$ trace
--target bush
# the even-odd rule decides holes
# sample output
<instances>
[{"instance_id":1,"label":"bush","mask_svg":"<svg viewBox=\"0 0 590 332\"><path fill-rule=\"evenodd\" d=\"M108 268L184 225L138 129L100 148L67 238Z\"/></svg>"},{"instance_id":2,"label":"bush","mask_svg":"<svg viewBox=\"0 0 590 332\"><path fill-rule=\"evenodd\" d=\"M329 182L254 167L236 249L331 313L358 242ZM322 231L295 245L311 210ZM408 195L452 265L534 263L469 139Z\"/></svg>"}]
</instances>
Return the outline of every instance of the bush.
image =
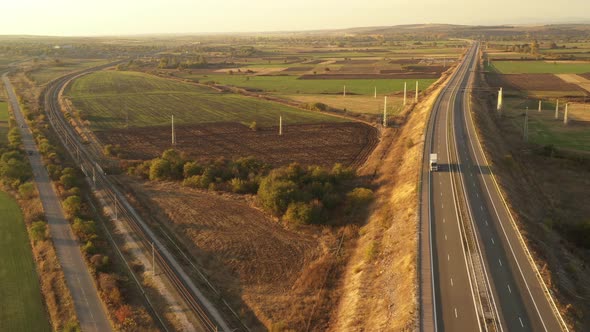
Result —
<instances>
[{"instance_id":1,"label":"bush","mask_svg":"<svg viewBox=\"0 0 590 332\"><path fill-rule=\"evenodd\" d=\"M287 208L290 203L297 200L296 198L300 194L299 189L295 182L281 179L275 179L272 174L261 181L258 191L258 198L263 206L274 214L280 216L284 214Z\"/></svg>"},{"instance_id":2,"label":"bush","mask_svg":"<svg viewBox=\"0 0 590 332\"><path fill-rule=\"evenodd\" d=\"M85 254L90 255L94 255L96 252L96 248L92 242L93 241L87 241L85 245L83 247L82 245L82 250Z\"/></svg>"},{"instance_id":3,"label":"bush","mask_svg":"<svg viewBox=\"0 0 590 332\"><path fill-rule=\"evenodd\" d=\"M36 221L38 222L33 222L31 227L30 230L33 240L38 241L42 241L46 240L47 228L47 224L43 221Z\"/></svg>"},{"instance_id":4,"label":"bush","mask_svg":"<svg viewBox=\"0 0 590 332\"><path fill-rule=\"evenodd\" d=\"M321 201L315 200L309 203L300 202L296 202L290 203L285 214L283 218L287 221L294 224L301 225L318 224L324 221L323 211L323 207Z\"/></svg>"},{"instance_id":5,"label":"bush","mask_svg":"<svg viewBox=\"0 0 590 332\"><path fill-rule=\"evenodd\" d=\"M77 186L77 178L75 175L69 174L65 174L60 177L60 182L66 190L71 188Z\"/></svg>"},{"instance_id":6,"label":"bush","mask_svg":"<svg viewBox=\"0 0 590 332\"><path fill-rule=\"evenodd\" d=\"M183 175L185 179L196 175L200 175L203 174L204 168L199 163L192 161L193 162L188 162L184 164L183 169Z\"/></svg>"},{"instance_id":7,"label":"bush","mask_svg":"<svg viewBox=\"0 0 590 332\"><path fill-rule=\"evenodd\" d=\"M20 197L26 200L33 198L35 194L35 187L33 183L32 182L28 182L19 186L18 190Z\"/></svg>"},{"instance_id":8,"label":"bush","mask_svg":"<svg viewBox=\"0 0 590 332\"><path fill-rule=\"evenodd\" d=\"M249 125L249 129L253 131L257 131L258 129L258 127L256 121L254 121Z\"/></svg>"},{"instance_id":9,"label":"bush","mask_svg":"<svg viewBox=\"0 0 590 332\"><path fill-rule=\"evenodd\" d=\"M232 192L242 194L250 193L253 194L257 193L258 187L257 183L252 181L244 180L237 178L233 178L230 183Z\"/></svg>"},{"instance_id":10,"label":"bush","mask_svg":"<svg viewBox=\"0 0 590 332\"><path fill-rule=\"evenodd\" d=\"M78 215L80 211L82 202L80 197L75 195L69 197L64 200L63 205L64 210L69 217L74 217Z\"/></svg>"},{"instance_id":11,"label":"bush","mask_svg":"<svg viewBox=\"0 0 590 332\"><path fill-rule=\"evenodd\" d=\"M149 179L153 181L156 180L165 180L171 178L171 165L169 161L164 159L157 158L152 161L150 166L149 173Z\"/></svg>"},{"instance_id":12,"label":"bush","mask_svg":"<svg viewBox=\"0 0 590 332\"><path fill-rule=\"evenodd\" d=\"M72 228L77 237L83 242L94 240L97 238L96 230L96 226L95 222L91 220L85 221L79 218L75 218L75 219L72 225Z\"/></svg>"},{"instance_id":13,"label":"bush","mask_svg":"<svg viewBox=\"0 0 590 332\"><path fill-rule=\"evenodd\" d=\"M356 188L352 191L346 195L346 213L349 214L355 213L360 210L366 208L369 203L373 200L374 196L372 190L365 188Z\"/></svg>"}]
</instances>

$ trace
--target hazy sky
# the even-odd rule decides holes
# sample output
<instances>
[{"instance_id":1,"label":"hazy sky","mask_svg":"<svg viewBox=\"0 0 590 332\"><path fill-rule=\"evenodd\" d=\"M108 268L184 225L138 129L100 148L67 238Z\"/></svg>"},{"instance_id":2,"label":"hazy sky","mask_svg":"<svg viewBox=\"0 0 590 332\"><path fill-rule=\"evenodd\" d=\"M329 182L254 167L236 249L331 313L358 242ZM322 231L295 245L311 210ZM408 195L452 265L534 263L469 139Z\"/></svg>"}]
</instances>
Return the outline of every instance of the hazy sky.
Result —
<instances>
[{"instance_id":1,"label":"hazy sky","mask_svg":"<svg viewBox=\"0 0 590 332\"><path fill-rule=\"evenodd\" d=\"M484 24L558 22L573 20L590 22L590 0L565 0L560 2L545 0L332 0L115 0L3 0L1 5L0 34L71 35L103 35L161 33L241 32L321 29L423 23Z\"/></svg>"}]
</instances>

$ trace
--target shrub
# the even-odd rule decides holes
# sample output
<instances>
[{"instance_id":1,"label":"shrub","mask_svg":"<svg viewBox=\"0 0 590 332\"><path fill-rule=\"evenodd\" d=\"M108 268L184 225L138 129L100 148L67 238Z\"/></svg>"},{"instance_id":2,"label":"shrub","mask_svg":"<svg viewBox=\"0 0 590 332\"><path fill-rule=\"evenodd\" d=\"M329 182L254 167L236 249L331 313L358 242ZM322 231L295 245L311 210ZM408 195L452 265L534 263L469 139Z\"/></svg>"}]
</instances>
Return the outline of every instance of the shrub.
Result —
<instances>
[{"instance_id":1,"label":"shrub","mask_svg":"<svg viewBox=\"0 0 590 332\"><path fill-rule=\"evenodd\" d=\"M289 204L294 201L299 194L298 186L293 181L278 179L276 179L271 175L261 181L258 191L258 198L263 206L274 214L280 216L284 214Z\"/></svg>"},{"instance_id":2,"label":"shrub","mask_svg":"<svg viewBox=\"0 0 590 332\"><path fill-rule=\"evenodd\" d=\"M69 174L65 174L60 177L60 182L64 187L66 190L76 186L77 184L77 179L75 175Z\"/></svg>"},{"instance_id":3,"label":"shrub","mask_svg":"<svg viewBox=\"0 0 590 332\"><path fill-rule=\"evenodd\" d=\"M69 217L73 217L78 215L80 211L82 202L80 197L75 195L69 197L64 200L63 205L64 210Z\"/></svg>"},{"instance_id":4,"label":"shrub","mask_svg":"<svg viewBox=\"0 0 590 332\"><path fill-rule=\"evenodd\" d=\"M183 175L185 179L196 175L200 175L203 174L204 168L199 163L192 161L193 162L188 162L184 164L183 169Z\"/></svg>"},{"instance_id":5,"label":"shrub","mask_svg":"<svg viewBox=\"0 0 590 332\"><path fill-rule=\"evenodd\" d=\"M94 255L96 252L96 248L92 242L93 241L87 241L85 245L83 247L82 245L82 250L85 254L90 255Z\"/></svg>"},{"instance_id":6,"label":"shrub","mask_svg":"<svg viewBox=\"0 0 590 332\"><path fill-rule=\"evenodd\" d=\"M311 206L307 203L299 202L294 202L289 204L284 216L284 219L289 222L294 224L303 225L310 224L312 219L312 210Z\"/></svg>"},{"instance_id":7,"label":"shrub","mask_svg":"<svg viewBox=\"0 0 590 332\"><path fill-rule=\"evenodd\" d=\"M258 127L256 121L254 121L249 125L249 129L253 131L257 131L258 129Z\"/></svg>"},{"instance_id":8,"label":"shrub","mask_svg":"<svg viewBox=\"0 0 590 332\"><path fill-rule=\"evenodd\" d=\"M72 225L72 228L77 237L83 242L94 240L97 238L96 230L96 226L95 222L91 220L85 221L79 218L75 218L75 219Z\"/></svg>"},{"instance_id":9,"label":"shrub","mask_svg":"<svg viewBox=\"0 0 590 332\"><path fill-rule=\"evenodd\" d=\"M47 224L43 221L36 221L38 222L33 222L31 227L30 230L33 240L38 241L42 241L46 240L47 228Z\"/></svg>"},{"instance_id":10,"label":"shrub","mask_svg":"<svg viewBox=\"0 0 590 332\"><path fill-rule=\"evenodd\" d=\"M154 180L165 180L171 178L171 165L169 161L164 159L157 158L152 161L149 170L149 179L153 181Z\"/></svg>"},{"instance_id":11,"label":"shrub","mask_svg":"<svg viewBox=\"0 0 590 332\"><path fill-rule=\"evenodd\" d=\"M132 320L133 313L132 308L128 305L127 304L120 306L115 312L115 316L117 320L117 322L121 325L125 325L130 323L128 322Z\"/></svg>"},{"instance_id":12,"label":"shrub","mask_svg":"<svg viewBox=\"0 0 590 332\"><path fill-rule=\"evenodd\" d=\"M257 192L258 188L258 186L256 182L247 180L243 180L238 178L233 178L230 183L232 192L242 194L250 193L253 194Z\"/></svg>"},{"instance_id":13,"label":"shrub","mask_svg":"<svg viewBox=\"0 0 590 332\"><path fill-rule=\"evenodd\" d=\"M373 200L374 196L372 190L365 188L356 188L352 191L346 195L346 213L351 214L363 209Z\"/></svg>"},{"instance_id":14,"label":"shrub","mask_svg":"<svg viewBox=\"0 0 590 332\"><path fill-rule=\"evenodd\" d=\"M28 182L19 186L18 191L21 198L26 199L30 199L34 197L35 191L35 187L33 183L32 182Z\"/></svg>"}]
</instances>

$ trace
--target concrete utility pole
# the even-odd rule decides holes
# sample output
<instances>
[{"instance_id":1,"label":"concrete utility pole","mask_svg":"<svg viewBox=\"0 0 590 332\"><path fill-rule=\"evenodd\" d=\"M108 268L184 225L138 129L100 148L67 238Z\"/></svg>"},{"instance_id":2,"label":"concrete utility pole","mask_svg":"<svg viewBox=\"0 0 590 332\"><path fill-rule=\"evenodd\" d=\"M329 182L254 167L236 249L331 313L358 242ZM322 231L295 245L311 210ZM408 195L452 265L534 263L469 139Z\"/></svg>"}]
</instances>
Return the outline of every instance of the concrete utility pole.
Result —
<instances>
[{"instance_id":1,"label":"concrete utility pole","mask_svg":"<svg viewBox=\"0 0 590 332\"><path fill-rule=\"evenodd\" d=\"M503 106L503 88L501 87L498 93L497 111L501 111Z\"/></svg>"},{"instance_id":2,"label":"concrete utility pole","mask_svg":"<svg viewBox=\"0 0 590 332\"><path fill-rule=\"evenodd\" d=\"M419 82L417 81L416 81L416 88L415 99L415 103L418 103L419 86Z\"/></svg>"},{"instance_id":3,"label":"concrete utility pole","mask_svg":"<svg viewBox=\"0 0 590 332\"><path fill-rule=\"evenodd\" d=\"M377 89L375 86L374 95L375 100L377 97Z\"/></svg>"},{"instance_id":4,"label":"concrete utility pole","mask_svg":"<svg viewBox=\"0 0 590 332\"><path fill-rule=\"evenodd\" d=\"M279 119L279 135L282 136L282 116L280 116Z\"/></svg>"},{"instance_id":5,"label":"concrete utility pole","mask_svg":"<svg viewBox=\"0 0 590 332\"><path fill-rule=\"evenodd\" d=\"M383 126L386 127L387 127L387 96L385 96L384 99L384 107L383 122Z\"/></svg>"},{"instance_id":6,"label":"concrete utility pole","mask_svg":"<svg viewBox=\"0 0 590 332\"><path fill-rule=\"evenodd\" d=\"M525 114L525 118L523 134L524 141L527 142L528 140L528 108L527 106Z\"/></svg>"},{"instance_id":7,"label":"concrete utility pole","mask_svg":"<svg viewBox=\"0 0 590 332\"><path fill-rule=\"evenodd\" d=\"M407 82L404 82L404 94L403 105L405 106L407 102Z\"/></svg>"},{"instance_id":8,"label":"concrete utility pole","mask_svg":"<svg viewBox=\"0 0 590 332\"><path fill-rule=\"evenodd\" d=\"M172 145L176 145L176 140L174 124L174 117L172 114L171 119L171 137Z\"/></svg>"},{"instance_id":9,"label":"concrete utility pole","mask_svg":"<svg viewBox=\"0 0 590 332\"><path fill-rule=\"evenodd\" d=\"M541 112L542 110L542 101L540 100L539 99L538 112Z\"/></svg>"},{"instance_id":10,"label":"concrete utility pole","mask_svg":"<svg viewBox=\"0 0 590 332\"><path fill-rule=\"evenodd\" d=\"M568 123L568 107L569 103L566 103L565 107L564 120L564 125L567 125Z\"/></svg>"},{"instance_id":11,"label":"concrete utility pole","mask_svg":"<svg viewBox=\"0 0 590 332\"><path fill-rule=\"evenodd\" d=\"M558 119L559 115L558 116L559 106L559 99L557 99L556 104L555 115L555 119Z\"/></svg>"},{"instance_id":12,"label":"concrete utility pole","mask_svg":"<svg viewBox=\"0 0 590 332\"><path fill-rule=\"evenodd\" d=\"M343 93L343 97L347 96L346 95L346 87L344 84Z\"/></svg>"}]
</instances>

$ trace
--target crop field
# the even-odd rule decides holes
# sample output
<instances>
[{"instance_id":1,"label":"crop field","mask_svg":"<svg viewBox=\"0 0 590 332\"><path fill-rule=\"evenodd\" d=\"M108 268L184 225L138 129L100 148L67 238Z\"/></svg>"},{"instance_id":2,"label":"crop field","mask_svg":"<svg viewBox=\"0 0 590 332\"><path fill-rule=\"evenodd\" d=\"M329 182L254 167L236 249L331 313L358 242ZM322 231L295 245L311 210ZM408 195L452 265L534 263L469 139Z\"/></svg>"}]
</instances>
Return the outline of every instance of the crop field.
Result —
<instances>
[{"instance_id":1,"label":"crop field","mask_svg":"<svg viewBox=\"0 0 590 332\"><path fill-rule=\"evenodd\" d=\"M4 143L7 142L7 135L9 128L9 120L8 103L3 101L0 101L0 143Z\"/></svg>"},{"instance_id":2,"label":"crop field","mask_svg":"<svg viewBox=\"0 0 590 332\"><path fill-rule=\"evenodd\" d=\"M346 120L314 112L301 110L259 99L234 94L222 93L210 88L172 81L141 73L127 72L103 71L84 76L76 80L68 91L68 96L81 114L82 118L89 121L92 130L126 129L128 117L130 127L162 126L170 123L170 116L174 115L176 124L197 124L221 122L234 122L248 125L254 121L261 127L276 126L281 115L286 123L294 124L332 122L341 122Z\"/></svg>"},{"instance_id":3,"label":"crop field","mask_svg":"<svg viewBox=\"0 0 590 332\"><path fill-rule=\"evenodd\" d=\"M194 159L209 161L222 157L230 159L240 157L253 156L274 166L280 166L296 162L305 165L319 165L330 167L336 162L348 166L358 166L363 163L378 142L377 130L370 126L360 123L292 124L284 121L283 135L279 136L277 127L268 127L253 131L247 127L236 123L220 123L204 125L183 125L176 128L177 149L186 153ZM120 144L123 149L124 158L135 160L151 159L160 155L164 149L171 148L170 135L170 127L157 127L113 130L97 133L98 138L105 144Z\"/></svg>"},{"instance_id":4,"label":"crop field","mask_svg":"<svg viewBox=\"0 0 590 332\"><path fill-rule=\"evenodd\" d=\"M257 76L235 75L221 75L217 74L207 75L194 75L181 73L180 77L196 80L200 82L212 81L224 85L230 85L255 90L260 90L266 92L282 94L342 94L345 85L347 94L366 95L373 95L375 86L379 94L403 91L404 82L408 83L409 88L413 88L415 81L419 81L419 87L421 91L427 89L436 79L328 79L306 80L299 79L295 76Z\"/></svg>"},{"instance_id":5,"label":"crop field","mask_svg":"<svg viewBox=\"0 0 590 332\"><path fill-rule=\"evenodd\" d=\"M568 125L563 124L564 110L564 105L560 105L559 118L555 120L555 103L544 101L543 112L538 112L536 102L517 98L506 98L507 116L511 118L514 126L519 130L523 128L524 120L523 114L527 106L529 107L529 141L541 145L552 145L559 148L590 152L590 104L570 104L568 111L568 118L570 121Z\"/></svg>"},{"instance_id":6,"label":"crop field","mask_svg":"<svg viewBox=\"0 0 590 332\"><path fill-rule=\"evenodd\" d=\"M492 61L491 65L497 72L505 74L581 74L590 72L590 62L566 61Z\"/></svg>"},{"instance_id":7,"label":"crop field","mask_svg":"<svg viewBox=\"0 0 590 332\"><path fill-rule=\"evenodd\" d=\"M363 114L382 115L384 110L384 99L382 95L378 95L377 99L372 96L360 95L348 95L344 97L341 95L302 95L285 95L284 97L301 102L311 104L318 102L324 103L332 107L349 112ZM388 116L394 116L400 112L403 104L403 95L398 93L394 96L388 96L387 103L387 112ZM413 91L409 91L408 96L409 103L413 101L414 93Z\"/></svg>"},{"instance_id":8,"label":"crop field","mask_svg":"<svg viewBox=\"0 0 590 332\"><path fill-rule=\"evenodd\" d=\"M15 201L6 193L0 191L0 257L1 261L0 268L0 331L24 332L33 331L51 331L41 295L38 277L30 248L28 236L20 209Z\"/></svg>"},{"instance_id":9,"label":"crop field","mask_svg":"<svg viewBox=\"0 0 590 332\"><path fill-rule=\"evenodd\" d=\"M52 80L68 73L108 63L108 61L104 60L89 60L85 59L83 60L67 60L60 64L51 63L51 62L40 66L40 68L32 70L27 75L36 83L40 85L47 83Z\"/></svg>"},{"instance_id":10,"label":"crop field","mask_svg":"<svg viewBox=\"0 0 590 332\"><path fill-rule=\"evenodd\" d=\"M489 84L494 87L502 87L506 90L516 91L520 91L524 93L537 94L541 94L549 92L557 92L562 95L584 95L586 91L576 84L566 82L558 76L551 74L504 74L487 73L487 79Z\"/></svg>"}]
</instances>

